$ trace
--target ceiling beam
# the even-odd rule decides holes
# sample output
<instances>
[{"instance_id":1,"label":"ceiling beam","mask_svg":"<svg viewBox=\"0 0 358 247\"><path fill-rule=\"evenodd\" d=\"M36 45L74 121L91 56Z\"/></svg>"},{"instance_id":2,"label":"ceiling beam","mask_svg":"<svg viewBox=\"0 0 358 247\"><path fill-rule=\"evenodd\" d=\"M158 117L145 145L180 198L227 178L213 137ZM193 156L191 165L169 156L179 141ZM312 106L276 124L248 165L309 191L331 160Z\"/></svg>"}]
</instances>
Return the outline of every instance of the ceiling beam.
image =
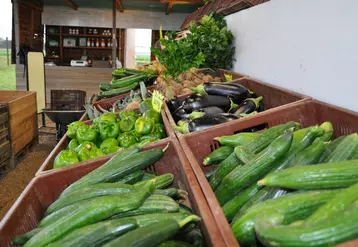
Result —
<instances>
[{"instance_id":1,"label":"ceiling beam","mask_svg":"<svg viewBox=\"0 0 358 247\"><path fill-rule=\"evenodd\" d=\"M161 3L166 3L181 4L203 4L203 1L201 0L160 0Z\"/></svg>"},{"instance_id":2,"label":"ceiling beam","mask_svg":"<svg viewBox=\"0 0 358 247\"><path fill-rule=\"evenodd\" d=\"M171 11L174 4L171 2L169 2L167 7L166 12L165 14L168 15L169 15L169 14Z\"/></svg>"},{"instance_id":3,"label":"ceiling beam","mask_svg":"<svg viewBox=\"0 0 358 247\"><path fill-rule=\"evenodd\" d=\"M124 9L122 4L121 1L122 0L116 0L117 6L120 12L123 12Z\"/></svg>"},{"instance_id":4,"label":"ceiling beam","mask_svg":"<svg viewBox=\"0 0 358 247\"><path fill-rule=\"evenodd\" d=\"M72 9L77 10L78 8L79 7L70 0L64 0L64 2L68 4Z\"/></svg>"}]
</instances>

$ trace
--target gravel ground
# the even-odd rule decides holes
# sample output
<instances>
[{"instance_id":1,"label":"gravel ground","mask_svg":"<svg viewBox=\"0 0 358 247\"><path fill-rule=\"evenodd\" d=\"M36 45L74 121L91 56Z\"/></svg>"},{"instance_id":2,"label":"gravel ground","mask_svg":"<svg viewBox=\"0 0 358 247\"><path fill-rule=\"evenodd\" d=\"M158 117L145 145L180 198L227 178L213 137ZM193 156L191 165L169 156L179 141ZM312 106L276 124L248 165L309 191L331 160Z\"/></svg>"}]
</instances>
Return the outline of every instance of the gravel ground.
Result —
<instances>
[{"instance_id":1,"label":"gravel ground","mask_svg":"<svg viewBox=\"0 0 358 247\"><path fill-rule=\"evenodd\" d=\"M17 164L15 169L10 171L5 175L0 178L0 219L4 218L3 217L13 204L31 180L43 162L55 146L56 145L54 124L48 119L46 119L46 123L47 127L44 127L39 130L39 143L32 145L27 153L21 156L17 160ZM39 120L42 118L39 115ZM39 121L39 126L41 124Z\"/></svg>"}]
</instances>

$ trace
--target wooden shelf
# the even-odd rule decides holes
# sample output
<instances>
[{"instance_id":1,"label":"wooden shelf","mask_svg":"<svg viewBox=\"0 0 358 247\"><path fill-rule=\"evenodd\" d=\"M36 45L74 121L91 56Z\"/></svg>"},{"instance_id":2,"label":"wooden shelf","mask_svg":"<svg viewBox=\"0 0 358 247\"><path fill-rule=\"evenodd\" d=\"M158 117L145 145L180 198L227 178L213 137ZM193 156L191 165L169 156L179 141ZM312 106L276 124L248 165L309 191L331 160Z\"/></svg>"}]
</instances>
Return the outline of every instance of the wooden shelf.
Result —
<instances>
[{"instance_id":1,"label":"wooden shelf","mask_svg":"<svg viewBox=\"0 0 358 247\"><path fill-rule=\"evenodd\" d=\"M52 59L60 59L60 57L52 56L48 56L45 58Z\"/></svg>"},{"instance_id":2,"label":"wooden shelf","mask_svg":"<svg viewBox=\"0 0 358 247\"><path fill-rule=\"evenodd\" d=\"M68 37L93 37L108 38L112 38L112 35L102 35L96 34L98 35L90 34L64 34L61 36ZM119 36L120 35L116 35L117 39Z\"/></svg>"},{"instance_id":3,"label":"wooden shelf","mask_svg":"<svg viewBox=\"0 0 358 247\"><path fill-rule=\"evenodd\" d=\"M47 36L60 36L59 32L58 34L56 34L46 33Z\"/></svg>"},{"instance_id":4,"label":"wooden shelf","mask_svg":"<svg viewBox=\"0 0 358 247\"><path fill-rule=\"evenodd\" d=\"M73 46L69 47L65 46L63 48L82 49L99 49L108 50L112 50L112 47L87 47Z\"/></svg>"}]
</instances>

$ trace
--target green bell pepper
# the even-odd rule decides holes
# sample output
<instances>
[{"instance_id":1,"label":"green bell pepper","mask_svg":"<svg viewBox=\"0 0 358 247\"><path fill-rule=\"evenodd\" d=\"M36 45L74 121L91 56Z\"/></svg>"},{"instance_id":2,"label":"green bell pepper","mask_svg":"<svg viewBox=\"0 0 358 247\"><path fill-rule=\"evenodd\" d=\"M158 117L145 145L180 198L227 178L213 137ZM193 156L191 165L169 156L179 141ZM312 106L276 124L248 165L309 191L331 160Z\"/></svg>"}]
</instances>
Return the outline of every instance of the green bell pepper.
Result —
<instances>
[{"instance_id":1,"label":"green bell pepper","mask_svg":"<svg viewBox=\"0 0 358 247\"><path fill-rule=\"evenodd\" d=\"M116 123L105 121L101 121L98 126L101 140L103 141L109 138L116 138L119 136L120 130L119 125Z\"/></svg>"},{"instance_id":2,"label":"green bell pepper","mask_svg":"<svg viewBox=\"0 0 358 247\"><path fill-rule=\"evenodd\" d=\"M129 131L131 132L126 132L119 135L118 140L119 143L121 147L125 147L126 148L136 143L137 141L137 139L133 132L134 131Z\"/></svg>"},{"instance_id":3,"label":"green bell pepper","mask_svg":"<svg viewBox=\"0 0 358 247\"><path fill-rule=\"evenodd\" d=\"M140 115L133 111L122 111L119 113L119 117L121 120L126 118L128 117L132 117L136 118L140 117Z\"/></svg>"},{"instance_id":4,"label":"green bell pepper","mask_svg":"<svg viewBox=\"0 0 358 247\"><path fill-rule=\"evenodd\" d=\"M159 113L153 109L149 109L151 110L147 110L143 115L143 117L150 118L154 120L156 124L157 123L162 123L162 118L160 114L161 113Z\"/></svg>"},{"instance_id":5,"label":"green bell pepper","mask_svg":"<svg viewBox=\"0 0 358 247\"><path fill-rule=\"evenodd\" d=\"M79 162L79 160L76 154L76 152L69 150L63 150L55 158L53 167L56 168L64 167L71 164L75 164Z\"/></svg>"},{"instance_id":6,"label":"green bell pepper","mask_svg":"<svg viewBox=\"0 0 358 247\"><path fill-rule=\"evenodd\" d=\"M129 117L122 118L119 123L120 129L122 132L126 132L130 131L134 129L135 121L136 123L136 118L132 116L127 116Z\"/></svg>"},{"instance_id":7,"label":"green bell pepper","mask_svg":"<svg viewBox=\"0 0 358 247\"><path fill-rule=\"evenodd\" d=\"M112 112L107 112L109 113L105 113L101 115L93 121L97 124L104 121L113 123L117 122L117 116L116 114Z\"/></svg>"},{"instance_id":8,"label":"green bell pepper","mask_svg":"<svg viewBox=\"0 0 358 247\"><path fill-rule=\"evenodd\" d=\"M139 106L139 109L142 114L148 110L153 109L152 104L152 100L150 99L146 99L142 101Z\"/></svg>"},{"instance_id":9,"label":"green bell pepper","mask_svg":"<svg viewBox=\"0 0 358 247\"><path fill-rule=\"evenodd\" d=\"M154 134L158 135L160 139L165 138L166 136L165 128L163 124L157 123L157 125L156 123L153 131L152 134Z\"/></svg>"},{"instance_id":10,"label":"green bell pepper","mask_svg":"<svg viewBox=\"0 0 358 247\"><path fill-rule=\"evenodd\" d=\"M79 143L82 143L86 141L95 142L97 141L98 135L97 127L92 125L93 126L89 126L86 125L82 126L77 130L76 137Z\"/></svg>"},{"instance_id":11,"label":"green bell pepper","mask_svg":"<svg viewBox=\"0 0 358 247\"><path fill-rule=\"evenodd\" d=\"M86 141L85 141L77 147L75 151L76 151L78 157L81 162L87 160L99 157L104 155L104 154L101 149L97 148L97 147L94 143Z\"/></svg>"},{"instance_id":12,"label":"green bell pepper","mask_svg":"<svg viewBox=\"0 0 358 247\"><path fill-rule=\"evenodd\" d=\"M101 143L100 149L106 154L108 154L117 152L120 148L119 149L119 144L117 140L118 139L113 138L109 138L105 140Z\"/></svg>"},{"instance_id":13,"label":"green bell pepper","mask_svg":"<svg viewBox=\"0 0 358 247\"><path fill-rule=\"evenodd\" d=\"M72 139L69 143L67 147L68 150L74 151L79 145L78 141L76 139Z\"/></svg>"},{"instance_id":14,"label":"green bell pepper","mask_svg":"<svg viewBox=\"0 0 358 247\"><path fill-rule=\"evenodd\" d=\"M152 132L154 128L155 124L154 120L150 118L141 117L137 119L135 123L135 132L140 135L146 135Z\"/></svg>"},{"instance_id":15,"label":"green bell pepper","mask_svg":"<svg viewBox=\"0 0 358 247\"><path fill-rule=\"evenodd\" d=\"M66 133L66 134L69 138L73 139L77 138L76 137L77 130L81 127L86 125L84 123L80 121L75 121L77 122L72 122L72 123L68 125L68 129Z\"/></svg>"}]
</instances>

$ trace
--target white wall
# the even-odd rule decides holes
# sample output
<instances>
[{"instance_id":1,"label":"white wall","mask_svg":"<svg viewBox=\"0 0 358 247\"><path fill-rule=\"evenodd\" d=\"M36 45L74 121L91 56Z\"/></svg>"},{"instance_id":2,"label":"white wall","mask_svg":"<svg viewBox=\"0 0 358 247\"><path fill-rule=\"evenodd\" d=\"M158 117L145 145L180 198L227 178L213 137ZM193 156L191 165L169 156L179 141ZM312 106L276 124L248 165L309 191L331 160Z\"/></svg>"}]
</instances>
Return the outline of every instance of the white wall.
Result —
<instances>
[{"instance_id":1,"label":"white wall","mask_svg":"<svg viewBox=\"0 0 358 247\"><path fill-rule=\"evenodd\" d=\"M125 38L126 38L125 44L126 42L125 57L125 67L128 68L135 68L136 65L135 60L135 29L126 29L126 34Z\"/></svg>"},{"instance_id":2,"label":"white wall","mask_svg":"<svg viewBox=\"0 0 358 247\"><path fill-rule=\"evenodd\" d=\"M107 28L112 26L112 10L95 9L87 8L80 8L76 11L68 7L45 7L42 16L42 20L43 24L50 25L76 26L95 27L105 27ZM164 12L136 11L137 10L124 10L124 12L117 12L117 28L138 28L159 30L160 25L162 25L164 30L179 30L187 15L186 13L172 13L166 16Z\"/></svg>"},{"instance_id":3,"label":"white wall","mask_svg":"<svg viewBox=\"0 0 358 247\"><path fill-rule=\"evenodd\" d=\"M234 32L236 39L236 61L233 70L267 82L311 96L317 99L353 110L358 111L358 57L358 0L272 0L271 1L226 17L230 29Z\"/></svg>"}]
</instances>

